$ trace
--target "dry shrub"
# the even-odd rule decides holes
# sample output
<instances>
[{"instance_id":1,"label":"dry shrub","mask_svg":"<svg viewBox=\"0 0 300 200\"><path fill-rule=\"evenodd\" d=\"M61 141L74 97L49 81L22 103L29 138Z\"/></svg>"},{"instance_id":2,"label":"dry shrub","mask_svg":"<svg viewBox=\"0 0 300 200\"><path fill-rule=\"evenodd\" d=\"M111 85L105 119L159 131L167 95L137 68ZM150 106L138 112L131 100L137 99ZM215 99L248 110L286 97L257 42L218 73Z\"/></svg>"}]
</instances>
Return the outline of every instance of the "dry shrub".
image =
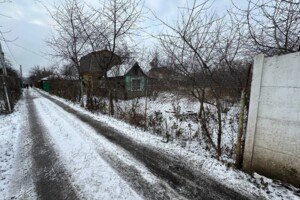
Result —
<instances>
[{"instance_id":1,"label":"dry shrub","mask_svg":"<svg viewBox=\"0 0 300 200\"><path fill-rule=\"evenodd\" d=\"M123 111L120 107L117 109L119 117L124 119L129 123L137 127L145 128L145 116L139 112L141 106L138 97L137 99L133 99L130 107L129 110L125 110Z\"/></svg>"},{"instance_id":2,"label":"dry shrub","mask_svg":"<svg viewBox=\"0 0 300 200\"><path fill-rule=\"evenodd\" d=\"M148 121L148 129L152 130L153 132L158 134L162 134L163 126L163 121L164 121L163 119L162 112L158 111L156 111L152 114L150 114L147 121Z\"/></svg>"},{"instance_id":3,"label":"dry shrub","mask_svg":"<svg viewBox=\"0 0 300 200\"><path fill-rule=\"evenodd\" d=\"M107 103L104 98L100 97L92 97L86 100L88 101L87 104L87 109L93 112L94 111L99 112L103 114L107 114L108 112L108 107Z\"/></svg>"}]
</instances>

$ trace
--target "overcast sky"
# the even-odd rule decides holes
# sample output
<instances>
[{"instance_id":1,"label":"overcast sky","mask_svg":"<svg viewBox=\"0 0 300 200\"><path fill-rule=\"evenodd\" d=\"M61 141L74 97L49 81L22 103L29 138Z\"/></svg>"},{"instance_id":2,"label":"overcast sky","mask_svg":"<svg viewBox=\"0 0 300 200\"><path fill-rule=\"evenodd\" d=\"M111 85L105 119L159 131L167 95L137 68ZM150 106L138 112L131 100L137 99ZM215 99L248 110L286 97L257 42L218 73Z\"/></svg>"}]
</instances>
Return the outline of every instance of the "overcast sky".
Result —
<instances>
[{"instance_id":1,"label":"overcast sky","mask_svg":"<svg viewBox=\"0 0 300 200\"><path fill-rule=\"evenodd\" d=\"M11 61L15 69L19 69L19 66L22 65L23 73L26 77L32 67L37 65L46 67L53 64L53 60L46 56L46 53L50 51L46 45L45 40L51 33L51 19L43 6L35 0L11 0L11 3L4 3L0 4L0 30L2 34L0 37L4 36L7 42L1 41L2 47L6 57ZM185 4L186 0L145 0L145 8L148 8L152 10L162 19L166 19L171 20L176 18L177 14L177 8ZM218 11L221 12L231 5L231 0L215 0L215 6ZM53 1L51 0L43 0L44 5ZM91 3L98 0L86 0L86 2ZM150 23L149 21L144 23Z\"/></svg>"}]
</instances>

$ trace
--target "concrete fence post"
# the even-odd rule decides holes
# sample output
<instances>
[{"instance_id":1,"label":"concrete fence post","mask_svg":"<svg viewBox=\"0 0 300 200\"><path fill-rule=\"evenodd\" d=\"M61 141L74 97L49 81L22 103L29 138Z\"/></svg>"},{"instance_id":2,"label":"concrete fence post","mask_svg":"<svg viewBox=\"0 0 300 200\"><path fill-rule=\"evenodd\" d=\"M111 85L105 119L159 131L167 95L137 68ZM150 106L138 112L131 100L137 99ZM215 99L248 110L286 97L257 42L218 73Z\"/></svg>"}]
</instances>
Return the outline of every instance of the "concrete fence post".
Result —
<instances>
[{"instance_id":1,"label":"concrete fence post","mask_svg":"<svg viewBox=\"0 0 300 200\"><path fill-rule=\"evenodd\" d=\"M245 144L244 156L243 167L244 170L250 172L252 171L252 161L254 153L254 147L256 128L258 113L259 102L260 96L261 87L261 83L263 71L264 59L264 54L260 54L255 57L253 71L252 82L251 87L250 102L248 118L246 137Z\"/></svg>"}]
</instances>

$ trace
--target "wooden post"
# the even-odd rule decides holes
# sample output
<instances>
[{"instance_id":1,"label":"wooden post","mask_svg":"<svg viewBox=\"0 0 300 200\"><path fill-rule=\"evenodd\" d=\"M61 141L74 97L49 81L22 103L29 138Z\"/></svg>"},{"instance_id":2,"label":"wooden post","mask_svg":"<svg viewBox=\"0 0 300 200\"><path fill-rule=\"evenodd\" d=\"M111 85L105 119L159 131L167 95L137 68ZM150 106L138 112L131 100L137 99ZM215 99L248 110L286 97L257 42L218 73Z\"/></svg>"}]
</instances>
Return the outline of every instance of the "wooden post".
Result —
<instances>
[{"instance_id":1,"label":"wooden post","mask_svg":"<svg viewBox=\"0 0 300 200\"><path fill-rule=\"evenodd\" d=\"M242 168L243 158L243 153L244 146L242 142L242 138L244 129L244 121L245 109L246 97L246 93L248 89L250 73L251 73L251 64L249 64L247 73L246 82L246 83L241 93L240 108L239 118L238 127L237 139L236 148L236 158L235 165L237 169L241 169Z\"/></svg>"},{"instance_id":2,"label":"wooden post","mask_svg":"<svg viewBox=\"0 0 300 200\"><path fill-rule=\"evenodd\" d=\"M238 130L237 136L236 151L236 163L235 161L236 168L241 169L242 167L242 148L242 140L244 125L244 119L245 101L245 90L243 89L242 91L240 103L240 111L239 115Z\"/></svg>"},{"instance_id":3,"label":"wooden post","mask_svg":"<svg viewBox=\"0 0 300 200\"><path fill-rule=\"evenodd\" d=\"M144 130L148 129L147 128L147 100L148 86L148 80L146 77L146 84L144 84L145 90L145 126Z\"/></svg>"}]
</instances>

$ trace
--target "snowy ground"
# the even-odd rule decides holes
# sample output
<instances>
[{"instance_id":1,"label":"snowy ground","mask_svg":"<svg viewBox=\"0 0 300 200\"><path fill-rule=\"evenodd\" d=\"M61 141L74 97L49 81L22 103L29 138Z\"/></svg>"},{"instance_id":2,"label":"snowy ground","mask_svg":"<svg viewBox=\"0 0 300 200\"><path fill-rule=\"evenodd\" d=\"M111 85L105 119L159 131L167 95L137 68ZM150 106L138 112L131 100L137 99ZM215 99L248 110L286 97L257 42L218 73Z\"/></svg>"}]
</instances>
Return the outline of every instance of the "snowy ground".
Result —
<instances>
[{"instance_id":1,"label":"snowy ground","mask_svg":"<svg viewBox=\"0 0 300 200\"><path fill-rule=\"evenodd\" d=\"M160 113L162 125L159 128L163 131L162 136L167 132L171 133L171 136L178 139L176 132L181 132L179 139L183 140L189 140L197 139L201 138L199 131L200 124L197 120L196 116L200 108L200 105L198 101L188 96L174 93L166 93L160 93L157 98L147 98L147 103L144 97L137 99L123 101L121 100L115 103L117 107L125 112L130 110L133 106L131 105L137 105L135 109L136 109L138 113L144 115L145 109L145 105L147 105L146 111L148 116L147 123L151 130L152 127L152 132L155 133L155 131L150 123L151 119L155 118L155 113ZM229 123L232 121L238 121L237 118L239 111L238 105L233 106L228 104L228 105L224 103L224 107L226 107L227 113L222 115L223 132L222 139L222 149L231 149L235 144L237 128L237 123ZM216 132L217 127L210 124L212 132ZM212 137L215 143L217 139L216 134L213 134ZM212 110L214 109L211 105L206 105Z\"/></svg>"},{"instance_id":2,"label":"snowy ground","mask_svg":"<svg viewBox=\"0 0 300 200\"><path fill-rule=\"evenodd\" d=\"M24 99L18 102L13 113L8 115L0 115L0 198L8 196L8 191L10 180L9 180L13 172L14 167L13 162L16 155L17 143L22 127L22 123L20 123L22 120L22 116L26 116L26 109Z\"/></svg>"},{"instance_id":3,"label":"snowy ground","mask_svg":"<svg viewBox=\"0 0 300 200\"><path fill-rule=\"evenodd\" d=\"M154 186L158 180L150 171L126 152L97 134L91 127L77 120L76 117L66 112L61 108L50 101L42 98L40 94L33 90L30 90L31 95L38 97L33 100L35 105L36 111L39 117L44 120L42 125L47 131L47 137L56 150L59 154L61 164L65 166L70 175L71 182L79 193L81 198L90 199L140 199L141 197L128 185L124 179L109 166L109 164L100 157L111 157L120 160L130 166L138 166L137 170L149 184ZM225 166L221 163L210 157L209 154L200 148L195 148L197 144L189 142L184 149L178 142L166 143L162 142L162 138L129 125L122 121L100 114L92 114L74 103L52 96L54 98L68 105L74 109L110 126L141 144L145 144L152 148L170 155L184 161L190 168L199 169L203 172L226 185L239 191L263 197L266 199L291 199L296 200L300 198L293 193L298 189L291 187L287 188L271 180L256 174L254 178L241 172ZM28 121L23 119L28 113L25 100L21 99L16 107L16 111L10 115L0 117L0 198L7 199L11 193L11 180L16 169L14 165L15 161L18 157L18 142L24 132L28 131ZM35 193L33 189L31 197L34 199Z\"/></svg>"}]
</instances>

